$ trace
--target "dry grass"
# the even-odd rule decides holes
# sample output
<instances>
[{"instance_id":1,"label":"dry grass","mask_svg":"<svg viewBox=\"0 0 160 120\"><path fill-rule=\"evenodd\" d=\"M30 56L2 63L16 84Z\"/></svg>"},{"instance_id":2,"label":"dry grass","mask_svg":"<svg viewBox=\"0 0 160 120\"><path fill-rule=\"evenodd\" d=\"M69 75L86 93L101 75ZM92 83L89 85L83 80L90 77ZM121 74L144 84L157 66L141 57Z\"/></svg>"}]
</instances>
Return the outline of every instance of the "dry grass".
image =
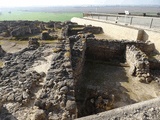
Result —
<instances>
[{"instance_id":1,"label":"dry grass","mask_svg":"<svg viewBox=\"0 0 160 120\"><path fill-rule=\"evenodd\" d=\"M40 44L49 44L56 43L58 41L56 40L40 40L40 42L39 40ZM28 44L28 40L22 40L24 41L16 40L9 40L7 41L12 42L18 44Z\"/></svg>"},{"instance_id":2,"label":"dry grass","mask_svg":"<svg viewBox=\"0 0 160 120\"><path fill-rule=\"evenodd\" d=\"M152 55L147 57L150 59L154 59L153 60L155 59L160 60L160 55Z\"/></svg>"},{"instance_id":3,"label":"dry grass","mask_svg":"<svg viewBox=\"0 0 160 120\"><path fill-rule=\"evenodd\" d=\"M42 31L42 33L49 33L47 32L49 31L46 30Z\"/></svg>"},{"instance_id":4,"label":"dry grass","mask_svg":"<svg viewBox=\"0 0 160 120\"><path fill-rule=\"evenodd\" d=\"M76 27L72 28L72 30L83 30L85 28L83 27Z\"/></svg>"},{"instance_id":5,"label":"dry grass","mask_svg":"<svg viewBox=\"0 0 160 120\"><path fill-rule=\"evenodd\" d=\"M70 47L68 47L64 48L68 51L70 51Z\"/></svg>"},{"instance_id":6,"label":"dry grass","mask_svg":"<svg viewBox=\"0 0 160 120\"><path fill-rule=\"evenodd\" d=\"M28 44L28 40L23 41L25 40L22 41L18 40L8 40L8 42L12 42L18 44Z\"/></svg>"},{"instance_id":7,"label":"dry grass","mask_svg":"<svg viewBox=\"0 0 160 120\"><path fill-rule=\"evenodd\" d=\"M40 42L39 40L40 44L50 44L57 43L59 41L57 40L40 40Z\"/></svg>"},{"instance_id":8,"label":"dry grass","mask_svg":"<svg viewBox=\"0 0 160 120\"><path fill-rule=\"evenodd\" d=\"M103 33L101 34L94 34L97 39L113 39L113 38Z\"/></svg>"},{"instance_id":9,"label":"dry grass","mask_svg":"<svg viewBox=\"0 0 160 120\"><path fill-rule=\"evenodd\" d=\"M86 39L83 39L82 41L83 45L86 41Z\"/></svg>"},{"instance_id":10,"label":"dry grass","mask_svg":"<svg viewBox=\"0 0 160 120\"><path fill-rule=\"evenodd\" d=\"M0 67L4 66L3 65L3 63L0 59Z\"/></svg>"},{"instance_id":11,"label":"dry grass","mask_svg":"<svg viewBox=\"0 0 160 120\"><path fill-rule=\"evenodd\" d=\"M54 48L53 51L55 53L57 53L61 51L63 49L59 48Z\"/></svg>"},{"instance_id":12,"label":"dry grass","mask_svg":"<svg viewBox=\"0 0 160 120\"><path fill-rule=\"evenodd\" d=\"M66 52L64 55L64 56L69 58L70 56L70 52Z\"/></svg>"}]
</instances>

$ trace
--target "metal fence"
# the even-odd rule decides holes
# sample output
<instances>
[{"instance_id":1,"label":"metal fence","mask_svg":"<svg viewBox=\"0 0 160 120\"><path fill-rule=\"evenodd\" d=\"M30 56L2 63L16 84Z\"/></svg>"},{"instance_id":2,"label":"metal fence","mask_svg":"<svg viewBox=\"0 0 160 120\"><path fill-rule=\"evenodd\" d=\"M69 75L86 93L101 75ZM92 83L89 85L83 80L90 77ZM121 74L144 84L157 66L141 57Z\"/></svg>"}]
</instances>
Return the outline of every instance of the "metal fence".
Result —
<instances>
[{"instance_id":1,"label":"metal fence","mask_svg":"<svg viewBox=\"0 0 160 120\"><path fill-rule=\"evenodd\" d=\"M110 14L94 13L83 13L83 17L86 17L96 19L108 21L121 24L130 25L142 26L147 28L151 28L160 29L160 18L156 17L151 17L139 16L123 15Z\"/></svg>"}]
</instances>

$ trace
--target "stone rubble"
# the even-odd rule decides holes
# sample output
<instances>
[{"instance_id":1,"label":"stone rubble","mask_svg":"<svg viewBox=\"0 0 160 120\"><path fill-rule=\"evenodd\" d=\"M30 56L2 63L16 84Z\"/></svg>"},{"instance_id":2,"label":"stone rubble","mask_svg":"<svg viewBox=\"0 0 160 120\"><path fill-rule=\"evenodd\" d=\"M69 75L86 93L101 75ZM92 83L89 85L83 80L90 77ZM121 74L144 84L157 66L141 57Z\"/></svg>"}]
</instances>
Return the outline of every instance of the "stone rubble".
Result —
<instances>
[{"instance_id":1,"label":"stone rubble","mask_svg":"<svg viewBox=\"0 0 160 120\"><path fill-rule=\"evenodd\" d=\"M133 45L131 46L127 46L126 49L126 62L129 64L130 68L130 73L132 76L136 76L139 77L139 81L147 83L151 82L152 79L150 75L150 70L149 66L150 66L148 58L146 54L141 51L141 50L137 48Z\"/></svg>"},{"instance_id":2,"label":"stone rubble","mask_svg":"<svg viewBox=\"0 0 160 120\"><path fill-rule=\"evenodd\" d=\"M0 56L5 63L4 67L0 68L0 119L15 119L15 117L10 114L6 116L9 112L14 114L18 111L20 111L20 108L29 106L31 103L31 111L26 112L27 120L33 119L31 120L67 120L76 119L78 113L76 97L77 90L76 88L81 77L85 60L87 59L112 61L116 60L123 61L127 60L127 63L130 65L131 73L140 78L140 81L150 82L150 74L149 61L147 56L151 54L155 49L154 44L150 43L146 43L141 41L132 41L124 40L120 41L116 40L111 41L109 40L97 40L92 33L96 34L104 32L100 27L87 26L83 26L83 29L80 29L75 32L73 32L71 28L75 27L77 24L69 22L61 23L63 22L52 22L46 23L38 22L31 22L27 21L23 22L19 21L17 22L7 22L1 23L5 29L0 31L1 32L5 32L8 28L4 26L9 25L11 30L12 36L19 36L28 34L33 33L33 34L46 29L45 26L47 26L56 29L61 29L59 40L55 47L52 45L40 45L37 38L30 38L29 41L28 47L18 52L14 53L5 53L0 46ZM124 116L110 118L115 120L124 119L155 119L159 118L159 112L160 108L158 107L156 108L147 109L140 111L142 110L137 110L135 113L131 114L124 113ZM43 72L39 73L33 70L28 70L33 67L33 64L40 60L42 61L46 61L45 56L45 52L49 49L53 49L49 55L53 55L50 66L46 74ZM99 112L106 111L99 104L99 100L101 103L110 99L103 98L102 94L97 94L95 99ZM18 104L19 108L11 107L9 111L5 110L8 103L14 103ZM35 26L35 24L39 24L38 28L32 29L31 30L31 25ZM93 104L93 99L88 98L89 102ZM36 96L37 89L39 89L39 95ZM18 28L22 26L30 26L28 29L28 27ZM18 23L20 25L13 29ZM75 33L74 35L70 35L71 33ZM41 84L42 80L45 83ZM18 32L22 31L22 33Z\"/></svg>"},{"instance_id":3,"label":"stone rubble","mask_svg":"<svg viewBox=\"0 0 160 120\"><path fill-rule=\"evenodd\" d=\"M0 58L2 58L6 53L2 48L0 44Z\"/></svg>"},{"instance_id":4,"label":"stone rubble","mask_svg":"<svg viewBox=\"0 0 160 120\"><path fill-rule=\"evenodd\" d=\"M35 106L37 106L41 109L43 109L49 112L49 119L52 120L53 117L54 119L55 114L60 119L67 119L72 118L72 119L76 118L76 110L75 93L74 91L75 87L73 76L73 72L71 63L69 62L71 61L70 48L69 40L63 40L58 43L55 49L61 49L61 51L56 51L56 55L52 60L50 68L48 71L46 78L46 81L44 85L41 93L39 98L35 101Z\"/></svg>"}]
</instances>

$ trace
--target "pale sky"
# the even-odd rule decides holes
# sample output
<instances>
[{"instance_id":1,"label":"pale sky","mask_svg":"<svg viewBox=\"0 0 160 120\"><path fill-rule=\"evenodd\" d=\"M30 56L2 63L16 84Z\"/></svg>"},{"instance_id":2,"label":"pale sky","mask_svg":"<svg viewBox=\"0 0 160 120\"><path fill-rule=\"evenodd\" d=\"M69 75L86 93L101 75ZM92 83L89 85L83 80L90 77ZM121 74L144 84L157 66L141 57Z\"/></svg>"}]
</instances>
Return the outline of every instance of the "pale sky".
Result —
<instances>
[{"instance_id":1,"label":"pale sky","mask_svg":"<svg viewBox=\"0 0 160 120\"><path fill-rule=\"evenodd\" d=\"M37 6L65 6L82 5L160 5L160 0L0 0L0 7L20 7Z\"/></svg>"}]
</instances>

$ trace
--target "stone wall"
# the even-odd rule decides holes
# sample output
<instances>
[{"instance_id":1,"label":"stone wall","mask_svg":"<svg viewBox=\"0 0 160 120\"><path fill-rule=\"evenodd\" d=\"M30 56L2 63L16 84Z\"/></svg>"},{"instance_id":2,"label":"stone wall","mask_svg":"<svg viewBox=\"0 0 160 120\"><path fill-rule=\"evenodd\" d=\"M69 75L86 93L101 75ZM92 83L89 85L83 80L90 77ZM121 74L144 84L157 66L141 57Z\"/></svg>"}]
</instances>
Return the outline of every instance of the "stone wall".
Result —
<instances>
[{"instance_id":1,"label":"stone wall","mask_svg":"<svg viewBox=\"0 0 160 120\"><path fill-rule=\"evenodd\" d=\"M129 64L130 68L129 73L133 76L134 76L138 77L141 82L145 82L149 83L151 80L149 66L149 61L147 55L139 49L133 45L127 45L126 50L126 62Z\"/></svg>"},{"instance_id":2,"label":"stone wall","mask_svg":"<svg viewBox=\"0 0 160 120\"><path fill-rule=\"evenodd\" d=\"M151 58L149 59L150 65L150 69L155 70L160 70L160 60L159 59Z\"/></svg>"},{"instance_id":3,"label":"stone wall","mask_svg":"<svg viewBox=\"0 0 160 120\"><path fill-rule=\"evenodd\" d=\"M125 25L119 25L111 23L108 22L104 20L104 21L89 19L81 18L77 18L75 17L70 20L73 22L75 22L79 24L80 25L90 25L102 27L104 32L107 36L109 36L114 39L120 40L124 39L133 40L142 40L144 41L149 40L153 43L154 43L157 50L158 51L160 52L160 33L152 30L147 30L147 29L143 31L142 29L130 27Z\"/></svg>"},{"instance_id":4,"label":"stone wall","mask_svg":"<svg viewBox=\"0 0 160 120\"><path fill-rule=\"evenodd\" d=\"M125 59L125 54L126 46L129 45L134 45L148 55L149 55L153 52L154 52L155 49L154 44L153 44L149 42L135 41L121 40L123 41L113 40L114 41L106 40L97 40L94 38L88 38L86 44L87 44L87 48L86 53L87 58L91 59L106 60L110 61L117 60L124 61Z\"/></svg>"},{"instance_id":5,"label":"stone wall","mask_svg":"<svg viewBox=\"0 0 160 120\"><path fill-rule=\"evenodd\" d=\"M0 58L4 56L6 52L2 49L1 44L0 46Z\"/></svg>"},{"instance_id":6,"label":"stone wall","mask_svg":"<svg viewBox=\"0 0 160 120\"><path fill-rule=\"evenodd\" d=\"M35 103L35 105L39 107L41 109L45 110L49 113L48 115L48 119L72 119L76 118L76 105L74 92L75 86L73 76L73 72L72 68L71 61L70 44L68 38L67 40L63 40L58 43L57 43L56 47L54 51L55 56L52 60L50 68L48 71L46 78L46 81L44 85L40 96Z\"/></svg>"},{"instance_id":7,"label":"stone wall","mask_svg":"<svg viewBox=\"0 0 160 120\"><path fill-rule=\"evenodd\" d=\"M79 36L75 36L75 37L70 38L71 44L72 42L71 47L71 52L72 64L74 77L75 81L79 80L80 79L84 64L85 60L86 44L86 40L81 36L77 37Z\"/></svg>"}]
</instances>

